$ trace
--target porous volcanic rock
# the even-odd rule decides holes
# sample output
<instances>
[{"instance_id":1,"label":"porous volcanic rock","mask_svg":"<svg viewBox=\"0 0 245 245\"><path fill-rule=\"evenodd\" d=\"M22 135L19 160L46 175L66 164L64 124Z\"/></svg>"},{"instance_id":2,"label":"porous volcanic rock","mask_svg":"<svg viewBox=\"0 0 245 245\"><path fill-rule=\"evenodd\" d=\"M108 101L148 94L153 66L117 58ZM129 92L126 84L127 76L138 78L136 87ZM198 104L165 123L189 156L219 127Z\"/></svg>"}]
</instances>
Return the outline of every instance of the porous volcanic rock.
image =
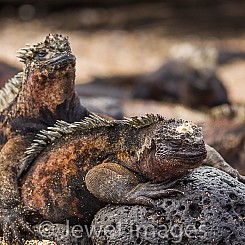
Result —
<instances>
[{"instance_id":1,"label":"porous volcanic rock","mask_svg":"<svg viewBox=\"0 0 245 245\"><path fill-rule=\"evenodd\" d=\"M48 221L43 221L43 222L33 227L34 229L41 238L45 240L45 239L54 241L59 245L91 245L90 240L87 234L89 234L89 227L82 226L78 224L73 226L70 226L69 222L67 220L66 224L55 224Z\"/></svg>"},{"instance_id":2,"label":"porous volcanic rock","mask_svg":"<svg viewBox=\"0 0 245 245\"><path fill-rule=\"evenodd\" d=\"M39 241L37 240L29 240L31 241L26 241L24 245L58 245L56 243L48 240Z\"/></svg>"},{"instance_id":3,"label":"porous volcanic rock","mask_svg":"<svg viewBox=\"0 0 245 245\"><path fill-rule=\"evenodd\" d=\"M186 195L160 199L155 202L156 206L155 210L141 206L110 205L100 210L96 215L92 223L92 238L93 244L99 245L110 244L162 244L186 244L190 245L203 244L213 244L226 245L245 244L245 185L237 181L225 173L214 168L205 166L194 170L189 175L182 178L176 188L183 191Z\"/></svg>"}]
</instances>

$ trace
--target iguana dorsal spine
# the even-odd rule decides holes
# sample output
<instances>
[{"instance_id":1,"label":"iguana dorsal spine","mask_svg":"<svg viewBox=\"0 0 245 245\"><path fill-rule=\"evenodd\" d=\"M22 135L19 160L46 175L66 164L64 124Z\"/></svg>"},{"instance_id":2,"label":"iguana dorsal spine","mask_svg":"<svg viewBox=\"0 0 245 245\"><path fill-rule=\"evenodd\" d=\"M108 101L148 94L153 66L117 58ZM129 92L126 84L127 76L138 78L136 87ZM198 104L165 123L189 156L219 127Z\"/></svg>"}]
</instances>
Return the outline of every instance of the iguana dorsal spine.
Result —
<instances>
[{"instance_id":1,"label":"iguana dorsal spine","mask_svg":"<svg viewBox=\"0 0 245 245\"><path fill-rule=\"evenodd\" d=\"M15 99L19 92L22 82L23 76L23 72L19 72L19 73L14 76L14 77L10 79L0 91L0 112L1 112L8 107L9 104Z\"/></svg>"},{"instance_id":2,"label":"iguana dorsal spine","mask_svg":"<svg viewBox=\"0 0 245 245\"><path fill-rule=\"evenodd\" d=\"M96 128L114 126L118 124L119 120L108 120L99 116L95 114L91 113L88 117L85 117L82 121L70 123L60 120L56 121L53 127L48 127L47 130L42 130L37 134L30 147L28 147L25 153L25 156L22 161L25 162L24 166L28 167L31 163L47 146L65 135L71 134L75 132ZM150 125L156 122L165 120L165 118L158 114L147 114L144 116L126 118L120 122L128 125L134 128L139 129ZM20 171L22 172L26 170Z\"/></svg>"}]
</instances>

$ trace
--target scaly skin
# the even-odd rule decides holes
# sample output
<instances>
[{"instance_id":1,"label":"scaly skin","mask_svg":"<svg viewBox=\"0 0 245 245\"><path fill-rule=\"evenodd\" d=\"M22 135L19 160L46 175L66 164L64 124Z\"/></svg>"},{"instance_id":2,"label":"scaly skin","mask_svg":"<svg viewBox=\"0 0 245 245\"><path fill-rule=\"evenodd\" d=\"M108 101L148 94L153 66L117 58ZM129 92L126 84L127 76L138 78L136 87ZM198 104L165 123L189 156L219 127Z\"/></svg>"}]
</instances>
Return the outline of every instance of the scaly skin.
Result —
<instances>
[{"instance_id":1,"label":"scaly skin","mask_svg":"<svg viewBox=\"0 0 245 245\"><path fill-rule=\"evenodd\" d=\"M202 124L203 128L204 136L206 142L217 150L226 161L228 162L242 174L245 175L245 153L244 149L245 145L245 105L241 104L233 104L229 105L225 105L219 106L215 108L211 111L211 118Z\"/></svg>"},{"instance_id":2,"label":"scaly skin","mask_svg":"<svg viewBox=\"0 0 245 245\"><path fill-rule=\"evenodd\" d=\"M31 167L25 174L22 181L22 196L24 203L36 209L42 214L43 218L55 222L63 222L67 219L81 223L89 223L97 211L107 203L136 204L154 206L154 199L171 195L182 194L177 190L172 188L174 184L165 182L179 178L186 174L192 169L201 165L206 158L208 164L215 164L217 158L221 164L225 162L219 158L216 152L204 143L201 129L197 126L188 121L162 118L158 115L149 115L145 117L114 121L108 121L92 115L79 123L68 124L59 122L47 131L42 131L30 148L25 161L32 162ZM225 165L218 164L217 168L226 168L227 172L245 182L245 179L229 166ZM51 135L55 138L50 139Z\"/></svg>"},{"instance_id":3,"label":"scaly skin","mask_svg":"<svg viewBox=\"0 0 245 245\"><path fill-rule=\"evenodd\" d=\"M5 242L9 245L15 243L22 244L22 239L21 232L25 231L32 232L24 216L32 210L22 204L18 187L18 177L27 166L20 163L20 159L23 158L26 148L30 145L36 134L40 129L44 129L48 126L53 125L58 118L70 122L77 121L88 115L87 110L80 105L79 100L74 90L75 68L75 58L71 51L68 39L56 34L47 36L44 41L34 45L28 45L28 47L21 50L19 58L25 65L23 72L22 82L18 92L13 101L6 106L1 113L0 119L1 131L1 142L2 146L0 154L0 228L2 229Z\"/></svg>"}]
</instances>

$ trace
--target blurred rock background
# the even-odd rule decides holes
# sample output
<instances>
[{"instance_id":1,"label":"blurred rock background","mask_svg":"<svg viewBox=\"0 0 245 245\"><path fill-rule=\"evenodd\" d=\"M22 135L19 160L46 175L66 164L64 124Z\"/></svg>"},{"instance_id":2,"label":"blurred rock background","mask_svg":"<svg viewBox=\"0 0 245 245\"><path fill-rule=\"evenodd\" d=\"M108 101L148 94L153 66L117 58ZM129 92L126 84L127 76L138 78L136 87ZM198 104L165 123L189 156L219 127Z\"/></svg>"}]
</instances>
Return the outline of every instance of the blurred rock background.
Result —
<instances>
[{"instance_id":1,"label":"blurred rock background","mask_svg":"<svg viewBox=\"0 0 245 245\"><path fill-rule=\"evenodd\" d=\"M167 102L152 99L118 98L107 84L104 89L114 98L89 97L95 92L89 92L89 96L81 97L81 101L95 112L99 106L98 112L120 117L124 115L129 116L147 113L159 113L168 117L180 117L192 120L203 127L206 141L217 149L229 163L245 175L245 51L245 0L114 0L0 0L0 87L20 69L24 66L16 58L16 51L23 47L28 43L32 44L41 41L49 33L60 33L69 37L73 52L77 58L76 84L83 84L98 78L141 76L155 71L171 59L180 59L184 56L194 57L196 53L192 50L215 50L216 54L220 54L215 61L211 60L206 61L206 65L211 67L226 89L229 101L235 110L225 106L208 110L201 108L194 109L180 103ZM122 97L124 88L120 87L121 92L117 93ZM240 59L231 59L235 57L239 55Z\"/></svg>"},{"instance_id":2,"label":"blurred rock background","mask_svg":"<svg viewBox=\"0 0 245 245\"><path fill-rule=\"evenodd\" d=\"M241 0L161 0L71 0L44 0L40 1L0 0L0 78L2 85L17 70L23 67L16 57L16 51L25 46L26 43L35 43L41 40L49 33L59 33L69 36L70 41L73 52L77 58L77 68L76 83L81 84L89 82L95 78L112 77L136 76L153 72L171 59L179 59L183 56L195 56L194 50L215 50L216 54L221 54L214 60L206 60L206 65L211 67L227 91L229 102L245 105L245 2ZM110 115L128 116L147 113L160 113L168 117L182 117L204 126L207 141L229 155L228 160L236 161L235 166L241 166L245 169L244 157L245 145L245 111L243 105L239 112L239 118L234 120L216 119L215 124L211 123L215 120L204 110L194 110L181 104L168 102L130 98L118 100L114 94L114 100L106 100L96 97L89 100L85 96L80 99L93 110L98 106L100 114L106 112ZM228 151L224 142L228 142L226 137L230 138L232 133L232 142L228 144ZM110 87L108 85L104 88L110 93ZM238 56L242 59L232 59L231 52L234 58ZM234 153L237 146L239 153ZM124 88L120 87L122 94ZM199 63L194 60L195 65ZM216 139L217 132L219 137Z\"/></svg>"},{"instance_id":3,"label":"blurred rock background","mask_svg":"<svg viewBox=\"0 0 245 245\"><path fill-rule=\"evenodd\" d=\"M200 46L212 45L220 49L227 50L245 51L245 2L241 0L228 1L224 0L202 0L198 1L188 0L141 1L137 0L130 1L116 0L74 0L70 1L62 0L30 1L12 0L0 0L0 7L0 59L21 69L22 65L16 60L16 51L27 43L34 43L43 39L47 33L59 32L69 36L73 51L77 58L77 82L85 82L96 76L101 76L133 74L155 70L170 56L176 46L185 43ZM245 79L243 63L237 62L219 68L218 72L229 90L230 97L237 102L245 101L242 91L245 91L245 83L240 81Z\"/></svg>"}]
</instances>

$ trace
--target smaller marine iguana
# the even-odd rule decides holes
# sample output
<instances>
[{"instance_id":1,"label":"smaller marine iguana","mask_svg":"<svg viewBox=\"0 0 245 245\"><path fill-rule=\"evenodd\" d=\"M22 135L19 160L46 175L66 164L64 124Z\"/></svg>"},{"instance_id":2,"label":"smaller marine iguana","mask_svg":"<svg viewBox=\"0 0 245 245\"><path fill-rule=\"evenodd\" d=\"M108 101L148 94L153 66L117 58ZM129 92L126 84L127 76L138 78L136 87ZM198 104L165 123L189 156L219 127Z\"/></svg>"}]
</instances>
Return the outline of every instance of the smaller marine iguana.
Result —
<instances>
[{"instance_id":1,"label":"smaller marine iguana","mask_svg":"<svg viewBox=\"0 0 245 245\"><path fill-rule=\"evenodd\" d=\"M235 168L243 175L245 175L245 104L232 104L230 105L224 105L213 108L211 111L209 120L202 123L203 131L205 142L216 149L226 161L230 163Z\"/></svg>"},{"instance_id":2,"label":"smaller marine iguana","mask_svg":"<svg viewBox=\"0 0 245 245\"><path fill-rule=\"evenodd\" d=\"M67 219L80 223L90 223L95 213L107 203L136 204L154 206L154 199L180 193L179 191L173 188L174 182L166 183L166 181L179 178L186 174L192 169L204 164L212 165L225 171L245 183L245 178L225 162L216 151L204 143L202 132L200 127L182 119L167 119L159 115L150 115L129 118L122 120L107 120L96 115L92 114L80 122L69 123L59 120L54 126L40 132L26 153L23 163L31 166L22 178L21 185L22 199L24 203L38 210L44 218L53 222L63 222Z\"/></svg>"},{"instance_id":3,"label":"smaller marine iguana","mask_svg":"<svg viewBox=\"0 0 245 245\"><path fill-rule=\"evenodd\" d=\"M227 92L224 86L212 69L196 68L191 64L184 60L170 60L154 71L149 73L127 76L120 76L96 78L88 83L84 84L76 84L76 90L80 96L100 96L115 97L123 99L147 99L164 101L169 102L181 103L193 108L201 108L205 107L210 108L225 103L229 103Z\"/></svg>"},{"instance_id":4,"label":"smaller marine iguana","mask_svg":"<svg viewBox=\"0 0 245 245\"><path fill-rule=\"evenodd\" d=\"M19 58L25 65L23 72L15 76L4 88L0 93L0 139L1 143L0 160L0 228L2 231L5 242L10 245L14 243L22 244L21 232L32 232L24 216L32 210L29 207L23 206L20 197L18 183L18 178L25 166L20 164L20 159L23 158L25 150L31 143L38 131L54 124L58 119L70 122L77 121L90 114L80 103L74 89L75 69L75 57L71 51L70 45L67 38L57 34L52 35L50 34L42 42L32 45L27 45L27 47L20 50Z\"/></svg>"}]
</instances>

